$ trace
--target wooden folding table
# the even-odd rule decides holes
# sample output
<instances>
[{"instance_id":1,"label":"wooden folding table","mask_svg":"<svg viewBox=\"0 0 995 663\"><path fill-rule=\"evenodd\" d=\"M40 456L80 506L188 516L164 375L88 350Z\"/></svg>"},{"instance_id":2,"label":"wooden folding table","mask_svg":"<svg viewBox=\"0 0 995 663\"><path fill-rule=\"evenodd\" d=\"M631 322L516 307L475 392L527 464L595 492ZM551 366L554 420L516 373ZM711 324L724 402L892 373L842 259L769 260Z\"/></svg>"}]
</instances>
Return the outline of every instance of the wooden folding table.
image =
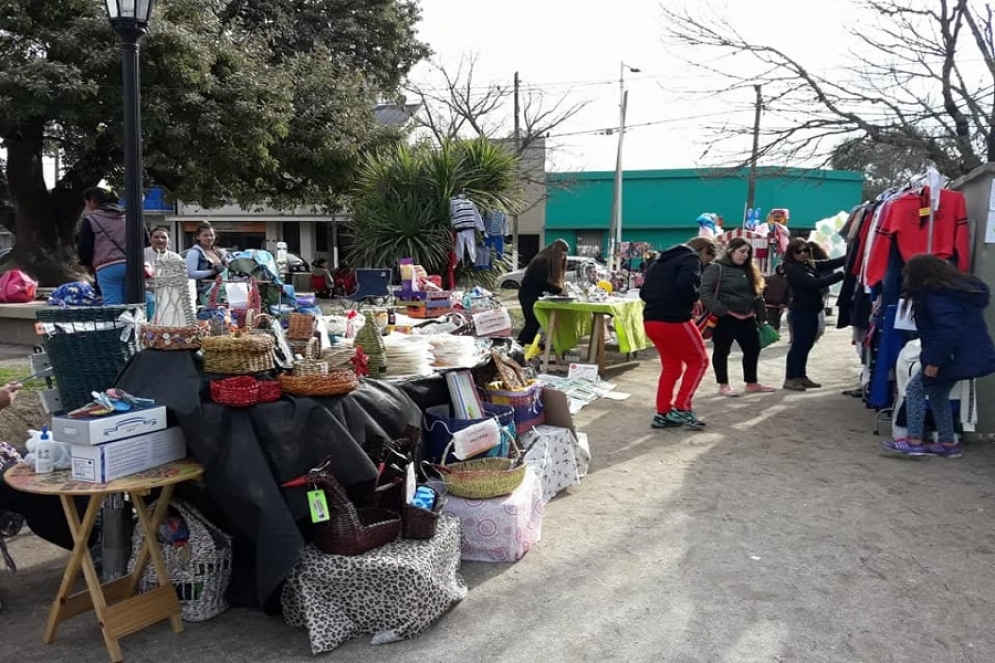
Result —
<instances>
[{"instance_id":1,"label":"wooden folding table","mask_svg":"<svg viewBox=\"0 0 995 663\"><path fill-rule=\"evenodd\" d=\"M167 464L151 470L103 484L74 481L68 471L36 475L31 467L23 464L13 467L5 473L4 479L13 488L23 492L60 497L74 541L74 547L52 606L42 640L48 645L54 640L58 626L64 620L91 611L96 613L111 660L120 663L123 659L119 639L167 619L173 631L179 633L183 631L179 601L169 578L155 534L164 520L175 486L180 483L201 478L204 467L188 459ZM87 546L105 495L123 493L129 495L144 532L151 533L139 551L132 573L102 585ZM139 582L150 561L158 577L159 587L144 593L138 594ZM156 488L162 489L153 514L149 515L145 497ZM81 520L75 505L74 497L88 497L87 506ZM87 588L73 594L74 586L81 570Z\"/></svg>"}]
</instances>

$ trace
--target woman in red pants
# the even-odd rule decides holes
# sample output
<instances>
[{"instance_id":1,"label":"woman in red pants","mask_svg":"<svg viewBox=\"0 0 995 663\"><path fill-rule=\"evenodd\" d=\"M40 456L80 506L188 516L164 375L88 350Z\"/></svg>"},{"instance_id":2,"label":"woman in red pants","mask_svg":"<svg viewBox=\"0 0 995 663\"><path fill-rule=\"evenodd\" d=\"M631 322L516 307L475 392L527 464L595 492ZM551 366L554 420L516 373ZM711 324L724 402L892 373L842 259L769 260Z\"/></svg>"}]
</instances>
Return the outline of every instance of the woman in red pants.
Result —
<instances>
[{"instance_id":1,"label":"woman in red pants","mask_svg":"<svg viewBox=\"0 0 995 663\"><path fill-rule=\"evenodd\" d=\"M706 423L696 417L692 408L692 398L708 368L708 357L700 332L692 320L694 306L698 300L703 265L709 264L716 257L716 247L710 238L696 237L686 243L672 247L662 253L647 273L639 295L645 304L643 313L645 332L660 354L662 369L658 385L656 414L651 423L653 428L683 427L700 431ZM675 398L674 391L679 381L680 385Z\"/></svg>"}]
</instances>

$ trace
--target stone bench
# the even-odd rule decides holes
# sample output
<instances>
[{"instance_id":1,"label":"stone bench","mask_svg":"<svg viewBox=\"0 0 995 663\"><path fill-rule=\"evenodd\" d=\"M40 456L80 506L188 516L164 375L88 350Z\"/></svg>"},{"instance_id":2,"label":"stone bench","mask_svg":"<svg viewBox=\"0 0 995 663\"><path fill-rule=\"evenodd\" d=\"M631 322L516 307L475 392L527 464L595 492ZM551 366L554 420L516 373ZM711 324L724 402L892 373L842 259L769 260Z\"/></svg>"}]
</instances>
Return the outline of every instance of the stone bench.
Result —
<instances>
[{"instance_id":1,"label":"stone bench","mask_svg":"<svg viewBox=\"0 0 995 663\"><path fill-rule=\"evenodd\" d=\"M36 317L35 313L38 309L47 305L45 299L28 303L19 304L7 303L0 303L0 342L7 344L30 346L36 346L40 340L35 330Z\"/></svg>"}]
</instances>

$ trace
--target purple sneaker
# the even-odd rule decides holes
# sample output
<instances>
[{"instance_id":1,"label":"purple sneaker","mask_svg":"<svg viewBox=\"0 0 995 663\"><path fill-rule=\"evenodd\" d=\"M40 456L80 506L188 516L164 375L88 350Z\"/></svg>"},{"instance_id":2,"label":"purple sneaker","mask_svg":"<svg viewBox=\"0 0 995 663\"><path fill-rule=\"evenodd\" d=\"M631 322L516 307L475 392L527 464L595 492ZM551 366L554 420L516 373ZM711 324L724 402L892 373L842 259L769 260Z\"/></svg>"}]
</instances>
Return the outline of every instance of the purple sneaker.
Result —
<instances>
[{"instance_id":1,"label":"purple sneaker","mask_svg":"<svg viewBox=\"0 0 995 663\"><path fill-rule=\"evenodd\" d=\"M888 441L882 441L880 445L883 450L909 457L922 457L927 455L931 455L927 445L919 444L911 444L905 439Z\"/></svg>"},{"instance_id":2,"label":"purple sneaker","mask_svg":"<svg viewBox=\"0 0 995 663\"><path fill-rule=\"evenodd\" d=\"M934 444L924 445L929 455L946 458L955 459L963 457L960 444L954 443L932 443Z\"/></svg>"}]
</instances>

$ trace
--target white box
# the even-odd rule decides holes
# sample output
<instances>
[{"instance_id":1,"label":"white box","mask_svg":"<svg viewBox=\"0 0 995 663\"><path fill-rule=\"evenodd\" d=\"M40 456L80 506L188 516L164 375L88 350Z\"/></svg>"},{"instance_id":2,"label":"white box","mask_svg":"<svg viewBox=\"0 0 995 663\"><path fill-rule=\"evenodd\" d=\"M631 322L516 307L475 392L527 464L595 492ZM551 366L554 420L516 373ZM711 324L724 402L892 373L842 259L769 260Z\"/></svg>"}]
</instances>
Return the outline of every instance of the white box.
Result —
<instances>
[{"instance_id":1,"label":"white box","mask_svg":"<svg viewBox=\"0 0 995 663\"><path fill-rule=\"evenodd\" d=\"M134 410L111 416L78 418L60 417L53 417L51 427L52 436L54 440L71 444L96 445L166 429L167 423L167 412L164 405L141 410Z\"/></svg>"},{"instance_id":2,"label":"white box","mask_svg":"<svg viewBox=\"0 0 995 663\"><path fill-rule=\"evenodd\" d=\"M72 445L72 475L74 480L95 483L104 483L141 472L186 457L187 453L186 441L181 428L174 427L164 430L156 431L135 437L99 445Z\"/></svg>"}]
</instances>

